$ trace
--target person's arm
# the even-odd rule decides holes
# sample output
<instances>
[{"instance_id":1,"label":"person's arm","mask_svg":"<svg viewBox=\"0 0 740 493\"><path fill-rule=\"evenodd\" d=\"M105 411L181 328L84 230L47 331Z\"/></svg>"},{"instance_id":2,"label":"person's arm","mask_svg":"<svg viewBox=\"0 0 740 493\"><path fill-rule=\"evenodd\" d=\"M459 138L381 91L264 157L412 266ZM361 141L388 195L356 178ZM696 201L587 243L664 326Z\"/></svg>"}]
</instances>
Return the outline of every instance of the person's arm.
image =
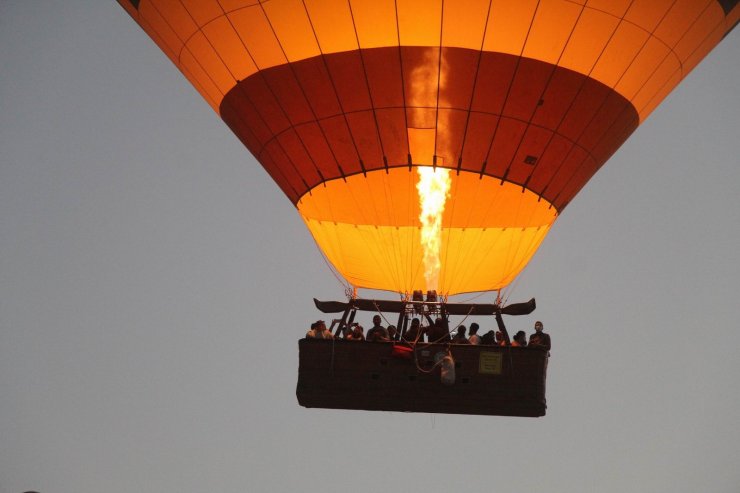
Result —
<instances>
[{"instance_id":1,"label":"person's arm","mask_svg":"<svg viewBox=\"0 0 740 493\"><path fill-rule=\"evenodd\" d=\"M501 312L497 311L495 316L497 324L499 329L502 333L507 346L511 345L511 341L509 335L502 318L501 316Z\"/></svg>"}]
</instances>

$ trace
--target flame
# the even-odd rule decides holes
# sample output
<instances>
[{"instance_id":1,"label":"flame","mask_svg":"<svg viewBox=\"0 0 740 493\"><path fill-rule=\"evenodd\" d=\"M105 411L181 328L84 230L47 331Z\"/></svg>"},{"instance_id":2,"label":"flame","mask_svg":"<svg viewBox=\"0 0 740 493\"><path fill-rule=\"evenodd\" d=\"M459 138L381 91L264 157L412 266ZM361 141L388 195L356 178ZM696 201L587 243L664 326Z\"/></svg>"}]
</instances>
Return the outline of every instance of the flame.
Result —
<instances>
[{"instance_id":1,"label":"flame","mask_svg":"<svg viewBox=\"0 0 740 493\"><path fill-rule=\"evenodd\" d=\"M419 180L416 187L419 195L420 209L421 234L420 238L423 250L423 257L425 270L426 288L430 290L438 290L439 276L441 265L440 254L442 231L442 218L451 185L450 170L442 168L435 168L424 166L420 166L416 168L419 176Z\"/></svg>"}]
</instances>

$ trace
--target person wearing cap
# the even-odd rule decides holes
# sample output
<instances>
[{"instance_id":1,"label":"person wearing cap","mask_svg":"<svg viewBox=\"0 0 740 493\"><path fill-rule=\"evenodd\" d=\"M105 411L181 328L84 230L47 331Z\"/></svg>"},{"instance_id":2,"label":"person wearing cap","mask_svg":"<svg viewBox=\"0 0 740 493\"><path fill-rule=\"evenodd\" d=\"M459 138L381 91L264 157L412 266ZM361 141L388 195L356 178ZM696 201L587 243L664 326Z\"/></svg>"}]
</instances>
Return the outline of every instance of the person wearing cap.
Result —
<instances>
[{"instance_id":1,"label":"person wearing cap","mask_svg":"<svg viewBox=\"0 0 740 493\"><path fill-rule=\"evenodd\" d=\"M311 329L306 334L306 338L313 339L333 339L333 336L330 331L328 331L325 324L323 320L319 320L311 325Z\"/></svg>"},{"instance_id":2,"label":"person wearing cap","mask_svg":"<svg viewBox=\"0 0 740 493\"><path fill-rule=\"evenodd\" d=\"M540 347L545 349L549 351L551 348L551 340L549 334L543 332L543 323L540 321L536 321L534 327L536 332L532 334L529 339L529 347Z\"/></svg>"}]
</instances>

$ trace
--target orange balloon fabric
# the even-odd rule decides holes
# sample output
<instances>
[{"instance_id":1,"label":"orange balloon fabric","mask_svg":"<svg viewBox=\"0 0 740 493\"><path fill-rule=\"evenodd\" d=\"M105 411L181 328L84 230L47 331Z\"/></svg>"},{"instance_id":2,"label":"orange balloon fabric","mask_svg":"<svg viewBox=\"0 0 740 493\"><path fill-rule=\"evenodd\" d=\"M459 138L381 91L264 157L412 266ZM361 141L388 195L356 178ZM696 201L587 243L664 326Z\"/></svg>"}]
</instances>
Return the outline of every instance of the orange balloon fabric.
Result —
<instances>
[{"instance_id":1,"label":"orange balloon fabric","mask_svg":"<svg viewBox=\"0 0 740 493\"><path fill-rule=\"evenodd\" d=\"M508 285L529 261L564 208L637 127L740 19L740 8L735 0L670 1L658 0L118 0L123 7L171 59L268 172L297 209L326 257L352 286L401 292L434 288L445 294L498 289ZM439 281L430 287L424 277L415 167L430 166L450 169L451 185L442 219Z\"/></svg>"}]
</instances>

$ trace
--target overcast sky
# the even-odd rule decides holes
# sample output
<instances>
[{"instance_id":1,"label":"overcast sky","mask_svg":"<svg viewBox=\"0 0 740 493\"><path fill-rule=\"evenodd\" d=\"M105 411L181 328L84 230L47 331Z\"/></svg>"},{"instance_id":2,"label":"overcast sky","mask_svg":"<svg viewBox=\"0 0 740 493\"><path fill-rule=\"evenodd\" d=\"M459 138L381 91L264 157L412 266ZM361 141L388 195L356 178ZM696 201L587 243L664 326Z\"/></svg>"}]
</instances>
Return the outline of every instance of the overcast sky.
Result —
<instances>
[{"instance_id":1,"label":"overcast sky","mask_svg":"<svg viewBox=\"0 0 740 493\"><path fill-rule=\"evenodd\" d=\"M737 492L740 487L740 324L737 319L740 260L740 97L740 40L736 29L678 87L567 208L512 292L510 302L537 297L537 312L508 322L512 329L531 331L534 320L541 319L554 340L547 385L548 416L535 419L301 409L296 400L297 340L318 315L310 299L342 299L345 293L325 264L294 208L240 143L147 36L114 1L0 1L0 493L176 492L180 493L285 491L358 492L394 491L623 492Z\"/></svg>"}]
</instances>

